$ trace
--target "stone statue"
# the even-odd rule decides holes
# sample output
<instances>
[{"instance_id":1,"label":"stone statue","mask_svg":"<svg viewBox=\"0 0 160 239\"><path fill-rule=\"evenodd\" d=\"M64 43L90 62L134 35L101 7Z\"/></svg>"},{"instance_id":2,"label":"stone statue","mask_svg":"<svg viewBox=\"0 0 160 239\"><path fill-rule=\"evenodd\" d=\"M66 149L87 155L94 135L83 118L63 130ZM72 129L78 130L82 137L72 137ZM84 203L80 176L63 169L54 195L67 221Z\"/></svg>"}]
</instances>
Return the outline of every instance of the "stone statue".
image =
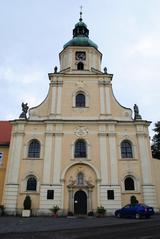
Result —
<instances>
[{"instance_id":1,"label":"stone statue","mask_svg":"<svg viewBox=\"0 0 160 239\"><path fill-rule=\"evenodd\" d=\"M54 68L54 73L57 73L57 69L58 69L56 65Z\"/></svg>"},{"instance_id":2,"label":"stone statue","mask_svg":"<svg viewBox=\"0 0 160 239\"><path fill-rule=\"evenodd\" d=\"M104 74L107 74L107 67L104 67Z\"/></svg>"},{"instance_id":3,"label":"stone statue","mask_svg":"<svg viewBox=\"0 0 160 239\"><path fill-rule=\"evenodd\" d=\"M139 113L139 109L137 105L135 103L134 106L134 120L141 119L142 119L141 115Z\"/></svg>"},{"instance_id":4,"label":"stone statue","mask_svg":"<svg viewBox=\"0 0 160 239\"><path fill-rule=\"evenodd\" d=\"M27 119L27 114L29 107L28 108L28 103L23 103L23 101L21 105L22 107L22 112L19 117L20 118Z\"/></svg>"}]
</instances>

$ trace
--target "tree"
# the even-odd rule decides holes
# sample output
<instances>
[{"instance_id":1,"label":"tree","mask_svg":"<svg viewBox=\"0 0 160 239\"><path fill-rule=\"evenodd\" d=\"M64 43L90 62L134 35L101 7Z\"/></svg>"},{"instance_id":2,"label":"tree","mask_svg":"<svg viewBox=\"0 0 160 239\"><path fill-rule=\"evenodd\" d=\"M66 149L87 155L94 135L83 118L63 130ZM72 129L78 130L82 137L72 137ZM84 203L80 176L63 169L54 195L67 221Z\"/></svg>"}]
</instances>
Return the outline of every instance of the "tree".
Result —
<instances>
[{"instance_id":1,"label":"tree","mask_svg":"<svg viewBox=\"0 0 160 239\"><path fill-rule=\"evenodd\" d=\"M160 159L160 122L159 120L156 124L155 122L155 128L152 130L156 133L155 134L152 139L152 145L151 147L153 159L154 158Z\"/></svg>"},{"instance_id":2,"label":"tree","mask_svg":"<svg viewBox=\"0 0 160 239\"><path fill-rule=\"evenodd\" d=\"M130 198L130 202L132 206L136 206L134 205L138 204L138 200L137 200L136 196L132 195Z\"/></svg>"},{"instance_id":3,"label":"tree","mask_svg":"<svg viewBox=\"0 0 160 239\"><path fill-rule=\"evenodd\" d=\"M25 198L24 202L23 203L24 209L26 210L30 210L31 208L31 199L29 195L28 194Z\"/></svg>"}]
</instances>

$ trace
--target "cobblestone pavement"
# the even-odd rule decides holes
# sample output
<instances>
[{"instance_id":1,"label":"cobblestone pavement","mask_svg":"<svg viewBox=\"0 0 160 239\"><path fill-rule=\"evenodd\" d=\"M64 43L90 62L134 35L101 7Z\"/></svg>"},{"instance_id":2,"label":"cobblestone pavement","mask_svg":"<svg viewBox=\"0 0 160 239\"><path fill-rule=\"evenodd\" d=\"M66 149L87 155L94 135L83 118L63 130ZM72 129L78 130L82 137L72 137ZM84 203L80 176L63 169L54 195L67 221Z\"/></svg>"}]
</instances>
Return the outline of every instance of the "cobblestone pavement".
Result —
<instances>
[{"instance_id":1,"label":"cobblestone pavement","mask_svg":"<svg viewBox=\"0 0 160 239\"><path fill-rule=\"evenodd\" d=\"M119 228L134 227L138 224L145 224L149 223L156 224L157 221L160 221L160 215L156 215L149 219L139 219L141 220L133 219L121 219L113 217L113 216L101 218L94 218L96 217L90 218L64 218L42 217L32 217L28 218L16 217L12 217L8 216L0 217L0 239L23 239L28 238L33 239L37 238L39 239L43 238L52 239L81 238L85 238L84 235L92 232L92 238L97 238L95 233L98 233L98 230L105 231L108 227L107 231L115 230L116 226Z\"/></svg>"}]
</instances>

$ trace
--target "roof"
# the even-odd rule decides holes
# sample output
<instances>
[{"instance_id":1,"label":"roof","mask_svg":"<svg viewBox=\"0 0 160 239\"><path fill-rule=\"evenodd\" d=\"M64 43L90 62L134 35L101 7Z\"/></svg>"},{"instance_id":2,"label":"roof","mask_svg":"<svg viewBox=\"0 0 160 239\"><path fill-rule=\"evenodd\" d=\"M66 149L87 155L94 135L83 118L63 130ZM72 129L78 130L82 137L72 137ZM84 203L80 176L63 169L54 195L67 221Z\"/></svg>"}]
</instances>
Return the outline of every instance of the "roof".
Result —
<instances>
[{"instance_id":1,"label":"roof","mask_svg":"<svg viewBox=\"0 0 160 239\"><path fill-rule=\"evenodd\" d=\"M97 49L98 47L96 44L87 37L78 36L80 37L75 37L64 45L64 49L65 48L68 46L88 46L93 47Z\"/></svg>"},{"instance_id":2,"label":"roof","mask_svg":"<svg viewBox=\"0 0 160 239\"><path fill-rule=\"evenodd\" d=\"M76 25L75 23L75 28L73 30L73 38L65 44L64 45L63 47L64 49L69 46L84 46L95 47L93 48L98 49L98 47L93 41L89 39L89 31L86 24L83 22L81 17L80 17L79 21Z\"/></svg>"},{"instance_id":3,"label":"roof","mask_svg":"<svg viewBox=\"0 0 160 239\"><path fill-rule=\"evenodd\" d=\"M0 121L0 145L9 145L11 136L12 125L11 124L9 121Z\"/></svg>"}]
</instances>

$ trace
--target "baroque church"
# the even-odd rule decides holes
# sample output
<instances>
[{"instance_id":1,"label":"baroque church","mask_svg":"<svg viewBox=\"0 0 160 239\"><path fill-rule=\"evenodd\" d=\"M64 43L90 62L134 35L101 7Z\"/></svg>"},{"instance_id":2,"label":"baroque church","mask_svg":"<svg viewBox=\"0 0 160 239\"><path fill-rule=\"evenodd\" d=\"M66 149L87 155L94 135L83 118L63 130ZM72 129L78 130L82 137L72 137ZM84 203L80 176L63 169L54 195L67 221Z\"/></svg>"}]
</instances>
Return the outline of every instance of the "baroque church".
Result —
<instances>
[{"instance_id":1,"label":"baroque church","mask_svg":"<svg viewBox=\"0 0 160 239\"><path fill-rule=\"evenodd\" d=\"M22 104L22 113L19 118L11 121L12 127L12 132L3 200L7 214L20 214L23 208L23 202L26 195L30 195L32 202L32 211L33 215L46 215L50 214L50 210L54 205L58 205L64 215L69 211L75 214L86 214L91 211L95 212L98 206L102 205L107 211L107 213L113 213L115 209L129 203L131 195L135 195L139 202L145 203L156 208L160 207L159 197L160 197L156 179L150 147L148 128L151 122L142 119L136 104L133 111L119 104L115 98L112 89L112 83L113 75L108 73L106 67L101 71L102 53L98 50L98 46L89 38L89 31L86 24L82 21L82 13L80 13L80 18L73 30L73 38L63 46L63 50L59 53L60 65L60 70L56 66L53 73L49 73L49 90L47 96L41 104L35 107L28 109L27 104Z\"/></svg>"}]
</instances>

